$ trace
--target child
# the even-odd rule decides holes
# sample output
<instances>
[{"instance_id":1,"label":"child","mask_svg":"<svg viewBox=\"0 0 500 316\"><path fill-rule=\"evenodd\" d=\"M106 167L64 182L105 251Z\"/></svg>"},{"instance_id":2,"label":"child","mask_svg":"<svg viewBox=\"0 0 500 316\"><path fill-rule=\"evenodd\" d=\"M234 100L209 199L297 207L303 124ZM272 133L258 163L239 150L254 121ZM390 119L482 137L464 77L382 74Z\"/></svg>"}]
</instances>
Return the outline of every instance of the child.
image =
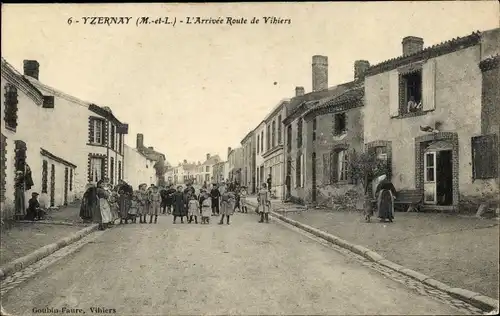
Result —
<instances>
[{"instance_id":1,"label":"child","mask_svg":"<svg viewBox=\"0 0 500 316\"><path fill-rule=\"evenodd\" d=\"M236 189L234 193L235 199L234 206L234 210L232 211L236 211L237 208L239 213L243 212L242 211L241 204L240 205L241 199L239 189Z\"/></svg>"},{"instance_id":2,"label":"child","mask_svg":"<svg viewBox=\"0 0 500 316\"><path fill-rule=\"evenodd\" d=\"M153 214L155 217L154 223L157 223L158 215L160 209L161 201L161 196L158 190L158 187L154 186L152 186L151 192L149 195L149 208L148 210L150 215L150 219L149 223L151 224L153 220Z\"/></svg>"},{"instance_id":3,"label":"child","mask_svg":"<svg viewBox=\"0 0 500 316\"><path fill-rule=\"evenodd\" d=\"M194 216L195 222L195 224L199 224L197 220L200 213L200 206L198 201L195 195L191 195L188 204L189 223L191 223Z\"/></svg>"},{"instance_id":4,"label":"child","mask_svg":"<svg viewBox=\"0 0 500 316\"><path fill-rule=\"evenodd\" d=\"M258 206L260 213L261 217L259 221L259 223L263 223L265 218L266 223L270 222L269 221L269 209L270 205L269 196L269 192L266 187L266 183L263 183L261 189L259 190L257 200L258 198Z\"/></svg>"},{"instance_id":5,"label":"child","mask_svg":"<svg viewBox=\"0 0 500 316\"><path fill-rule=\"evenodd\" d=\"M222 225L224 217L226 217L226 222L228 226L230 223L230 216L233 215L235 207L234 208L235 202L235 196L234 192L228 191L227 191L222 194L221 205L221 218L219 224Z\"/></svg>"},{"instance_id":6,"label":"child","mask_svg":"<svg viewBox=\"0 0 500 316\"><path fill-rule=\"evenodd\" d=\"M243 214L244 213L248 213L246 202L246 198L247 194L246 187L242 187L240 191L240 202Z\"/></svg>"},{"instance_id":7,"label":"child","mask_svg":"<svg viewBox=\"0 0 500 316\"><path fill-rule=\"evenodd\" d=\"M203 193L202 208L202 219L202 224L209 224L211 213L212 215L212 199L211 199L209 194L207 190L206 192Z\"/></svg>"},{"instance_id":8,"label":"child","mask_svg":"<svg viewBox=\"0 0 500 316\"><path fill-rule=\"evenodd\" d=\"M147 199L146 184L142 184L139 186L138 199L138 212L140 219L140 223L146 223L147 205Z\"/></svg>"},{"instance_id":9,"label":"child","mask_svg":"<svg viewBox=\"0 0 500 316\"><path fill-rule=\"evenodd\" d=\"M133 221L131 222L136 223L136 220L138 212L139 202L138 194L136 191L132 197L132 199L128 212L129 218Z\"/></svg>"}]
</instances>

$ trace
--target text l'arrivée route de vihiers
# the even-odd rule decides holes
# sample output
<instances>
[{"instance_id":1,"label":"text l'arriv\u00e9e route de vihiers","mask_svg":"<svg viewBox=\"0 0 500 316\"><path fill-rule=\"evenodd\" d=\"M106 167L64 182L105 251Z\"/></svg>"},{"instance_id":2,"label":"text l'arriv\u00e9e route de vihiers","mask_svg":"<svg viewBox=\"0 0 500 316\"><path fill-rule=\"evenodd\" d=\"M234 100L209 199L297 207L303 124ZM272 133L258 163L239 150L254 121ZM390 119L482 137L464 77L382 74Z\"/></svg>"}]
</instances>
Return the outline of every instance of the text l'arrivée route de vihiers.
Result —
<instances>
[{"instance_id":1,"label":"text l'arriv\u00e9e route de vihiers","mask_svg":"<svg viewBox=\"0 0 500 316\"><path fill-rule=\"evenodd\" d=\"M276 16L253 17L249 18L245 17L207 17L193 16L181 18L165 16L163 17L153 17L143 16L134 18L130 16L84 16L80 18L76 17L68 17L68 24L99 25L127 25L131 24L140 25L158 24L173 25L177 24L196 25L233 25L256 24L291 24L292 20L288 18L284 18Z\"/></svg>"}]
</instances>

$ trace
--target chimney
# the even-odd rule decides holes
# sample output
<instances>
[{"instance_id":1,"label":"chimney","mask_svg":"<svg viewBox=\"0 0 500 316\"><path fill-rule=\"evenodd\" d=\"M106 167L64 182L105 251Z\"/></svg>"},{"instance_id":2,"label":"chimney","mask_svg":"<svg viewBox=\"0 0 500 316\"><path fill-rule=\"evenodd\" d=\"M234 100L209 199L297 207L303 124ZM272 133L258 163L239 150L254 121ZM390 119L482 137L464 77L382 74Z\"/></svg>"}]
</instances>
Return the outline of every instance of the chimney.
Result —
<instances>
[{"instance_id":1,"label":"chimney","mask_svg":"<svg viewBox=\"0 0 500 316\"><path fill-rule=\"evenodd\" d=\"M424 42L422 38L413 36L408 36L403 38L402 43L403 55L406 56L411 55L423 49Z\"/></svg>"},{"instance_id":2,"label":"chimney","mask_svg":"<svg viewBox=\"0 0 500 316\"><path fill-rule=\"evenodd\" d=\"M364 79L365 74L370 65L369 61L365 60L356 60L354 64L354 78L355 80L362 79L360 80Z\"/></svg>"},{"instance_id":3,"label":"chimney","mask_svg":"<svg viewBox=\"0 0 500 316\"><path fill-rule=\"evenodd\" d=\"M316 55L312 57L312 88L313 92L318 91L324 90L328 88L328 57L324 56Z\"/></svg>"},{"instance_id":4,"label":"chimney","mask_svg":"<svg viewBox=\"0 0 500 316\"><path fill-rule=\"evenodd\" d=\"M144 146L144 135L142 134L137 134L136 144L136 148L143 148Z\"/></svg>"},{"instance_id":5,"label":"chimney","mask_svg":"<svg viewBox=\"0 0 500 316\"><path fill-rule=\"evenodd\" d=\"M154 147L153 146L149 146L148 149L153 150L154 150Z\"/></svg>"},{"instance_id":6,"label":"chimney","mask_svg":"<svg viewBox=\"0 0 500 316\"><path fill-rule=\"evenodd\" d=\"M25 60L23 61L24 75L34 78L38 80L39 78L39 63L35 60Z\"/></svg>"},{"instance_id":7,"label":"chimney","mask_svg":"<svg viewBox=\"0 0 500 316\"><path fill-rule=\"evenodd\" d=\"M211 156L210 153L207 153L206 156L206 160L209 160Z\"/></svg>"},{"instance_id":8,"label":"chimney","mask_svg":"<svg viewBox=\"0 0 500 316\"><path fill-rule=\"evenodd\" d=\"M183 161L184 164L187 164L187 160L185 158Z\"/></svg>"},{"instance_id":9,"label":"chimney","mask_svg":"<svg viewBox=\"0 0 500 316\"><path fill-rule=\"evenodd\" d=\"M227 154L229 158L229 155L231 151L231 147L228 147Z\"/></svg>"},{"instance_id":10,"label":"chimney","mask_svg":"<svg viewBox=\"0 0 500 316\"><path fill-rule=\"evenodd\" d=\"M301 96L305 94L305 90L304 87L296 87L295 90L295 96Z\"/></svg>"}]
</instances>

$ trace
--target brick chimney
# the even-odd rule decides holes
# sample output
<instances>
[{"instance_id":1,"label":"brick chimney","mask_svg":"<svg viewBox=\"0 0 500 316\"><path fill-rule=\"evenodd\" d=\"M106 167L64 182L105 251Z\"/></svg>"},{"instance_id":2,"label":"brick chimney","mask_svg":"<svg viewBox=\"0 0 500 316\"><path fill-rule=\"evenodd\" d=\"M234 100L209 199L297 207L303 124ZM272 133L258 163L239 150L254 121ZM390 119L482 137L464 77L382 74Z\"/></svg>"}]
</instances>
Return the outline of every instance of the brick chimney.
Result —
<instances>
[{"instance_id":1,"label":"brick chimney","mask_svg":"<svg viewBox=\"0 0 500 316\"><path fill-rule=\"evenodd\" d=\"M328 57L324 56L316 55L312 57L312 88L313 92L318 91L324 90L328 88Z\"/></svg>"},{"instance_id":2,"label":"brick chimney","mask_svg":"<svg viewBox=\"0 0 500 316\"><path fill-rule=\"evenodd\" d=\"M136 144L136 148L143 148L144 146L144 135L142 134L137 134Z\"/></svg>"},{"instance_id":3,"label":"brick chimney","mask_svg":"<svg viewBox=\"0 0 500 316\"><path fill-rule=\"evenodd\" d=\"M365 60L356 60L354 64L354 78L355 80L360 79L364 79L365 74L370 65L369 61Z\"/></svg>"},{"instance_id":4,"label":"brick chimney","mask_svg":"<svg viewBox=\"0 0 500 316\"><path fill-rule=\"evenodd\" d=\"M408 36L403 38L402 43L403 54L404 56L411 55L423 49L424 42L422 38L413 36Z\"/></svg>"},{"instance_id":5,"label":"brick chimney","mask_svg":"<svg viewBox=\"0 0 500 316\"><path fill-rule=\"evenodd\" d=\"M207 153L206 156L206 160L209 160L211 156L210 153Z\"/></svg>"},{"instance_id":6,"label":"brick chimney","mask_svg":"<svg viewBox=\"0 0 500 316\"><path fill-rule=\"evenodd\" d=\"M34 78L38 80L39 78L39 63L35 60L25 60L23 61L24 75Z\"/></svg>"},{"instance_id":7,"label":"brick chimney","mask_svg":"<svg viewBox=\"0 0 500 316\"><path fill-rule=\"evenodd\" d=\"M295 90L295 96L301 96L305 94L305 90L304 87L296 87Z\"/></svg>"}]
</instances>

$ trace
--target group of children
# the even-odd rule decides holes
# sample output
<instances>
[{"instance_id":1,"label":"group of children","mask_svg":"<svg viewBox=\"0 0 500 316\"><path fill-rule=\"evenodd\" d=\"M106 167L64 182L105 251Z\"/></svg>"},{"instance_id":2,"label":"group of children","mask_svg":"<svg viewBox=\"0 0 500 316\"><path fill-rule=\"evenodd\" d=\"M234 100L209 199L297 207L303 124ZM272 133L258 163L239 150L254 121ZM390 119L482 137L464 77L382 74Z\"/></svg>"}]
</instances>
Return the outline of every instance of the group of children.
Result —
<instances>
[{"instance_id":1,"label":"group of children","mask_svg":"<svg viewBox=\"0 0 500 316\"><path fill-rule=\"evenodd\" d=\"M152 184L148 189L146 184L140 184L138 190L134 191L130 199L130 203L128 207L128 219L132 221L132 223L137 223L137 217L139 217L139 223L148 223L147 217L149 214L149 223L157 223L158 219L158 215L160 210L161 198L158 187Z\"/></svg>"}]
</instances>

